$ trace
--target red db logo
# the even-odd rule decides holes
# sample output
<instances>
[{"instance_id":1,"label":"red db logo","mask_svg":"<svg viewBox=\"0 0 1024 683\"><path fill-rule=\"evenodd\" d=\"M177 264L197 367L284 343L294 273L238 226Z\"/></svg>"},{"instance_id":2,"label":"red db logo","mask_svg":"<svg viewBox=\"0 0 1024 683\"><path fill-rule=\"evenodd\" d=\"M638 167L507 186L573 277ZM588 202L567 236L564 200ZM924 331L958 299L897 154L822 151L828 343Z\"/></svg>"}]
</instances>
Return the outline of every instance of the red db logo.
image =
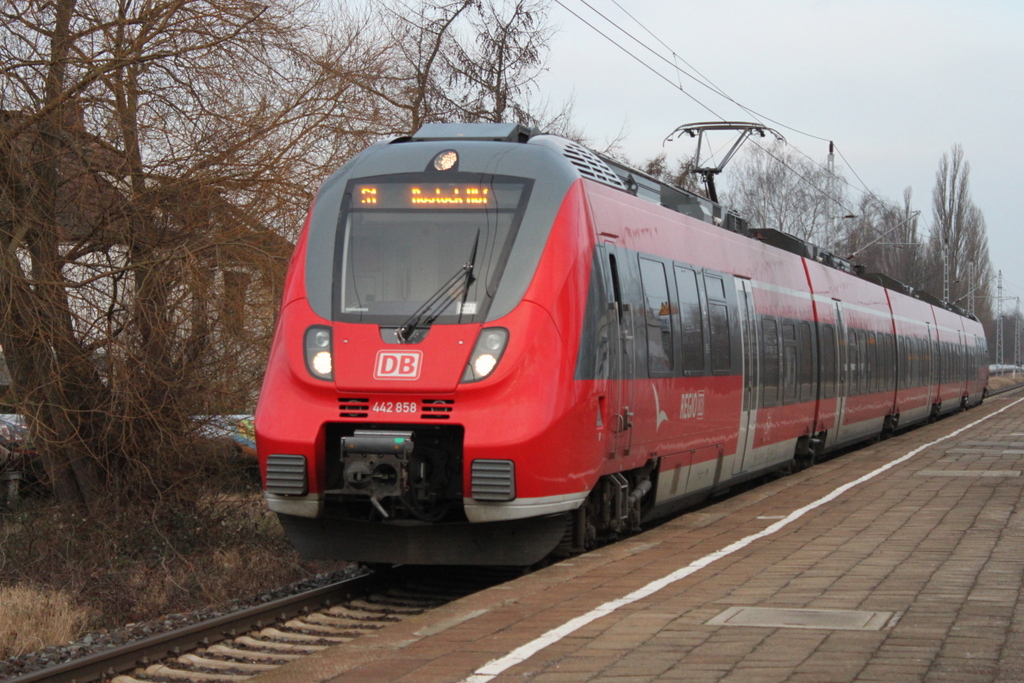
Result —
<instances>
[{"instance_id":1,"label":"red db logo","mask_svg":"<svg viewBox=\"0 0 1024 683\"><path fill-rule=\"evenodd\" d=\"M379 351L376 358L374 374L374 379L388 379L415 380L420 377L422 351L391 352Z\"/></svg>"}]
</instances>

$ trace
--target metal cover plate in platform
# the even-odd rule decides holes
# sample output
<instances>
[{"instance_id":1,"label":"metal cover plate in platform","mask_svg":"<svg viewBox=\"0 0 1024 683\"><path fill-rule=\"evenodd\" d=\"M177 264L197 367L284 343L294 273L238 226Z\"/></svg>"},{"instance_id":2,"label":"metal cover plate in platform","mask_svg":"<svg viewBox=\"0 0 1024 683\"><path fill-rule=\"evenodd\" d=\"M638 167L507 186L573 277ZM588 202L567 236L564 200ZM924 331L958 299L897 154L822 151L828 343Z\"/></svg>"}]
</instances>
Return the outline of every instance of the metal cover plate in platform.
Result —
<instances>
[{"instance_id":1,"label":"metal cover plate in platform","mask_svg":"<svg viewBox=\"0 0 1024 683\"><path fill-rule=\"evenodd\" d=\"M921 470L913 474L923 476L967 477L1017 477L1021 475L1020 471L1012 470Z\"/></svg>"},{"instance_id":2,"label":"metal cover plate in platform","mask_svg":"<svg viewBox=\"0 0 1024 683\"><path fill-rule=\"evenodd\" d=\"M894 612L845 610L743 607L731 607L709 621L706 625L738 626L841 630L880 630L895 616Z\"/></svg>"}]
</instances>

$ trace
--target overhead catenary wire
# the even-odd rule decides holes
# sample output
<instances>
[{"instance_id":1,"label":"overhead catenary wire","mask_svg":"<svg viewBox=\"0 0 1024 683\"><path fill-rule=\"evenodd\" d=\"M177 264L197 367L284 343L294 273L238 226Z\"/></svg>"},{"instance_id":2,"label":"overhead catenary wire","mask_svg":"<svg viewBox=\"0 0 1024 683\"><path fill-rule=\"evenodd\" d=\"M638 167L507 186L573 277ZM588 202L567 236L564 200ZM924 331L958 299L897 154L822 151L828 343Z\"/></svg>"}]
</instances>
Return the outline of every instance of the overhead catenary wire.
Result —
<instances>
[{"instance_id":1,"label":"overhead catenary wire","mask_svg":"<svg viewBox=\"0 0 1024 683\"><path fill-rule=\"evenodd\" d=\"M626 9L616 0L611 0L613 4L670 53L698 75L695 76L656 50L585 0L579 0L584 6L631 40L664 62L678 74L683 75L737 106L763 124L767 121L785 129L816 140L831 142L841 159L860 184L859 188L842 175L833 175L837 180L852 190L879 201L884 201L870 189L835 143L827 138L799 129L767 116L745 105L731 96L677 53L640 20ZM679 84L659 71L570 8L561 0L554 0L557 4L653 73L721 120L726 121L724 117ZM785 167L848 213L853 211L847 204L816 186L801 174L797 173L791 166L767 149L753 143ZM820 169L827 170L821 162L807 154L797 146L791 145L794 151Z\"/></svg>"},{"instance_id":2,"label":"overhead catenary wire","mask_svg":"<svg viewBox=\"0 0 1024 683\"><path fill-rule=\"evenodd\" d=\"M726 118L637 55L569 7L561 0L554 0L554 2L630 57L677 90L683 93L701 107L720 120L726 121ZM580 0L581 3L619 31L666 63L672 68L737 105L753 116L762 118L777 123L768 117L764 117L744 106L726 94L713 84L709 85L678 66L673 61L666 58L620 25L595 8L586 0ZM755 145L821 194L845 211L850 212L850 208L841 200L818 187L769 150L753 141ZM783 124L777 124L790 130L821 140L827 139L808 134ZM821 164L794 146L796 151L820 168ZM651 31L630 15L634 20L660 43L666 45ZM840 175L836 177L849 185Z\"/></svg>"},{"instance_id":3,"label":"overhead catenary wire","mask_svg":"<svg viewBox=\"0 0 1024 683\"><path fill-rule=\"evenodd\" d=\"M673 87L681 92L692 100L698 105L719 119L725 120L721 115L687 91L679 86L666 76L605 33L599 29L593 24L585 19L579 14L567 6L560 0L554 0L554 2L636 61ZM630 34L620 28L626 35ZM618 28L613 22L609 22Z\"/></svg>"},{"instance_id":4,"label":"overhead catenary wire","mask_svg":"<svg viewBox=\"0 0 1024 683\"><path fill-rule=\"evenodd\" d=\"M804 136L826 142L832 142L828 139L803 131L771 118L748 107L733 98L695 67L680 56L667 44L616 0L610 1L675 57L679 59L697 74L701 79L686 74L725 99L736 105L755 118L764 120ZM620 27L602 14L601 16L621 30L626 31ZM586 0L579 0L590 7ZM657 54L654 50L644 45L648 49ZM664 60L663 56L657 55Z\"/></svg>"}]
</instances>

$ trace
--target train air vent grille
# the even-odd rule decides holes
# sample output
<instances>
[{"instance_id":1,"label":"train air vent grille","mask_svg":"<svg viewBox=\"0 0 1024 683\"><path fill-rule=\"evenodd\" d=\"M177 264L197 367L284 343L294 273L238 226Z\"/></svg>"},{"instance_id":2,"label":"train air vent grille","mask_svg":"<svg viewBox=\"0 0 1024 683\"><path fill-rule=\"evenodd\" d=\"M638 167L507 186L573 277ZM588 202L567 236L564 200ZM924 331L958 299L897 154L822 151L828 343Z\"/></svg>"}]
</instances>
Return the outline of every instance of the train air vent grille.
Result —
<instances>
[{"instance_id":1,"label":"train air vent grille","mask_svg":"<svg viewBox=\"0 0 1024 683\"><path fill-rule=\"evenodd\" d=\"M369 398L339 398L339 417L344 418L363 418L368 417L369 407Z\"/></svg>"},{"instance_id":2,"label":"train air vent grille","mask_svg":"<svg viewBox=\"0 0 1024 683\"><path fill-rule=\"evenodd\" d=\"M562 150L563 154L578 170L583 176L620 189L625 189L624 184L606 163L590 150L575 143L568 143Z\"/></svg>"},{"instance_id":3,"label":"train air vent grille","mask_svg":"<svg viewBox=\"0 0 1024 683\"><path fill-rule=\"evenodd\" d=\"M306 458L301 455L270 454L267 462L266 491L271 494L300 496L307 494Z\"/></svg>"},{"instance_id":4,"label":"train air vent grille","mask_svg":"<svg viewBox=\"0 0 1024 683\"><path fill-rule=\"evenodd\" d=\"M423 400L421 407L421 418L427 420L448 420L453 410L454 400L445 400L437 399L435 400Z\"/></svg>"},{"instance_id":5,"label":"train air vent grille","mask_svg":"<svg viewBox=\"0 0 1024 683\"><path fill-rule=\"evenodd\" d=\"M472 499L480 501L489 501L500 502L515 500L515 483L514 462L505 460L483 460L479 459L473 461L471 475Z\"/></svg>"}]
</instances>

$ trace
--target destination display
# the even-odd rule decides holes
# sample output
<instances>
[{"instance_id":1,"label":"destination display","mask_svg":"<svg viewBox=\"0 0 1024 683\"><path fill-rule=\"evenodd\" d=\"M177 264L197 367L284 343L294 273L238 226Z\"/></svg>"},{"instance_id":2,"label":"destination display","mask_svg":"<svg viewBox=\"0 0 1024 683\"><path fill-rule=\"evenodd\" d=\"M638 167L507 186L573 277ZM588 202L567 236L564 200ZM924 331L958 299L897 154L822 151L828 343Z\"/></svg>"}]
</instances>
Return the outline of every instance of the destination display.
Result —
<instances>
[{"instance_id":1,"label":"destination display","mask_svg":"<svg viewBox=\"0 0 1024 683\"><path fill-rule=\"evenodd\" d=\"M522 185L516 184L502 184L497 187L468 183L376 183L374 184L356 184L354 188L354 206L361 209L488 209L498 204L496 194L500 193L502 200L500 204L506 207L513 207L517 204Z\"/></svg>"}]
</instances>

